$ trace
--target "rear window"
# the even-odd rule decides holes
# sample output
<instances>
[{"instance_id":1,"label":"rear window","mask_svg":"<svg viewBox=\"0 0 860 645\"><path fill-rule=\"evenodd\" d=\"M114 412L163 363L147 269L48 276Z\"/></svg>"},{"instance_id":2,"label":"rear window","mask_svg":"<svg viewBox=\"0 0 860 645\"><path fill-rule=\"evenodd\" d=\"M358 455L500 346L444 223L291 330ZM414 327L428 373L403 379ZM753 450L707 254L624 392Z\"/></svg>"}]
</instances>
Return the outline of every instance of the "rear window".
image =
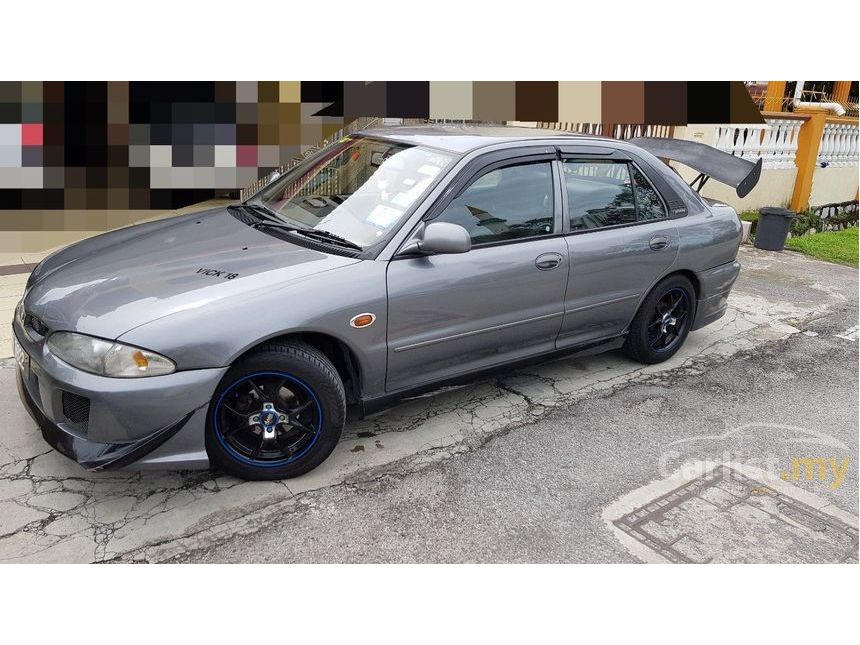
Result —
<instances>
[{"instance_id":1,"label":"rear window","mask_svg":"<svg viewBox=\"0 0 860 645\"><path fill-rule=\"evenodd\" d=\"M566 161L562 164L569 205L571 231L586 230L637 222L636 209L628 163L599 160L588 161Z\"/></svg>"},{"instance_id":2,"label":"rear window","mask_svg":"<svg viewBox=\"0 0 860 645\"><path fill-rule=\"evenodd\" d=\"M565 160L562 165L569 206L571 231L588 230L663 219L669 216L663 200L651 182L637 166L625 160L592 160Z\"/></svg>"}]
</instances>

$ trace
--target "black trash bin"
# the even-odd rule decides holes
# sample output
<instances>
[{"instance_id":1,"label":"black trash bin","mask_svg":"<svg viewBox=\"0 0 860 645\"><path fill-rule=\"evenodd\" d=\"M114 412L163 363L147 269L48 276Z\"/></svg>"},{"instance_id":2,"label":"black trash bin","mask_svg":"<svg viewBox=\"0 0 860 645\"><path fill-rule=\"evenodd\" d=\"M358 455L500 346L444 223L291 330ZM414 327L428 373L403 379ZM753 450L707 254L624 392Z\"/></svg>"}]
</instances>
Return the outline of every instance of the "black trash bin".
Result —
<instances>
[{"instance_id":1,"label":"black trash bin","mask_svg":"<svg viewBox=\"0 0 860 645\"><path fill-rule=\"evenodd\" d=\"M761 249L775 251L783 251L792 220L796 216L795 212L784 208L766 207L759 210L760 215L755 234L754 247Z\"/></svg>"}]
</instances>

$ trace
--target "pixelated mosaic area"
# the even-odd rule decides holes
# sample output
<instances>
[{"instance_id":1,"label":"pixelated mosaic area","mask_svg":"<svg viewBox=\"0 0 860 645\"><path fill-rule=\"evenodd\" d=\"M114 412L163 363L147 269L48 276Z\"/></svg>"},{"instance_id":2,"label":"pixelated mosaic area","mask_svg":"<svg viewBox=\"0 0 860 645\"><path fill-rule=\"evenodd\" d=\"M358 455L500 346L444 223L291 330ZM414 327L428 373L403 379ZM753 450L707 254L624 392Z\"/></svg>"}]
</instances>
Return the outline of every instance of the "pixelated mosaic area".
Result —
<instances>
[{"instance_id":1,"label":"pixelated mosaic area","mask_svg":"<svg viewBox=\"0 0 860 645\"><path fill-rule=\"evenodd\" d=\"M448 119L499 122L507 120L557 122L643 123L734 122L760 118L741 82L640 82L470 81L322 82L315 81L131 82L33 82L0 82L0 209L172 209L241 190L331 136L357 117L394 117L414 119Z\"/></svg>"},{"instance_id":2,"label":"pixelated mosaic area","mask_svg":"<svg viewBox=\"0 0 860 645\"><path fill-rule=\"evenodd\" d=\"M323 83L275 82L207 82L169 83L133 82L0 82L0 209L145 209L172 208L243 188L343 127L344 117L317 114L329 105Z\"/></svg>"}]
</instances>

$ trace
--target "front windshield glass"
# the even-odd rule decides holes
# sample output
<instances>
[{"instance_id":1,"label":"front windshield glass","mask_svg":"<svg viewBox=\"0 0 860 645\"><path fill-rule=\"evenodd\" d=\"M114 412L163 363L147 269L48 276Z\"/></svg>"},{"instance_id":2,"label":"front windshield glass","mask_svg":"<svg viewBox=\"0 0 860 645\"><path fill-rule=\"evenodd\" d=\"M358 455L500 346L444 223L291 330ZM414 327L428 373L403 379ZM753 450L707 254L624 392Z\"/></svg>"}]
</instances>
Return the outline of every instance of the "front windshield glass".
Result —
<instances>
[{"instance_id":1,"label":"front windshield glass","mask_svg":"<svg viewBox=\"0 0 860 645\"><path fill-rule=\"evenodd\" d=\"M348 137L329 147L315 165L289 173L256 195L249 203L261 205L274 212L287 224L302 229L314 229L334 234L364 248L376 243L398 224L405 212L423 196L440 173L454 158L450 155L432 149L389 141L360 137Z\"/></svg>"}]
</instances>

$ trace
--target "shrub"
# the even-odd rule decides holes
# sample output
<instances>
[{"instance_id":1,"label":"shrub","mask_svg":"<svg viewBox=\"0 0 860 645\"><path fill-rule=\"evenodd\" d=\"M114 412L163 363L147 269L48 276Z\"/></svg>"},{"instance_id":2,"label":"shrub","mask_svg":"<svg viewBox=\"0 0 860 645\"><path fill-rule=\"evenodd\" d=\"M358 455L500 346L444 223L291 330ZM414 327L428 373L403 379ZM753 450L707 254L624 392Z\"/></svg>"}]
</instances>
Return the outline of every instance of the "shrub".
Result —
<instances>
[{"instance_id":1,"label":"shrub","mask_svg":"<svg viewBox=\"0 0 860 645\"><path fill-rule=\"evenodd\" d=\"M823 205L797 213L791 224L790 231L791 236L795 237L807 234L832 230L840 230L858 225L858 202L845 202ZM760 215L759 211L745 211L739 214L741 220L751 222L751 236L755 236Z\"/></svg>"},{"instance_id":2,"label":"shrub","mask_svg":"<svg viewBox=\"0 0 860 645\"><path fill-rule=\"evenodd\" d=\"M739 218L743 221L751 222L750 236L754 236L756 231L758 221L760 216L758 211L745 211L739 214Z\"/></svg>"},{"instance_id":3,"label":"shrub","mask_svg":"<svg viewBox=\"0 0 860 645\"><path fill-rule=\"evenodd\" d=\"M857 225L858 215L856 208L852 209L834 210L823 217L825 207L821 207L814 210L810 209L797 214L793 221L790 229L793 236L803 235L807 233L812 233L828 231L837 231Z\"/></svg>"}]
</instances>

